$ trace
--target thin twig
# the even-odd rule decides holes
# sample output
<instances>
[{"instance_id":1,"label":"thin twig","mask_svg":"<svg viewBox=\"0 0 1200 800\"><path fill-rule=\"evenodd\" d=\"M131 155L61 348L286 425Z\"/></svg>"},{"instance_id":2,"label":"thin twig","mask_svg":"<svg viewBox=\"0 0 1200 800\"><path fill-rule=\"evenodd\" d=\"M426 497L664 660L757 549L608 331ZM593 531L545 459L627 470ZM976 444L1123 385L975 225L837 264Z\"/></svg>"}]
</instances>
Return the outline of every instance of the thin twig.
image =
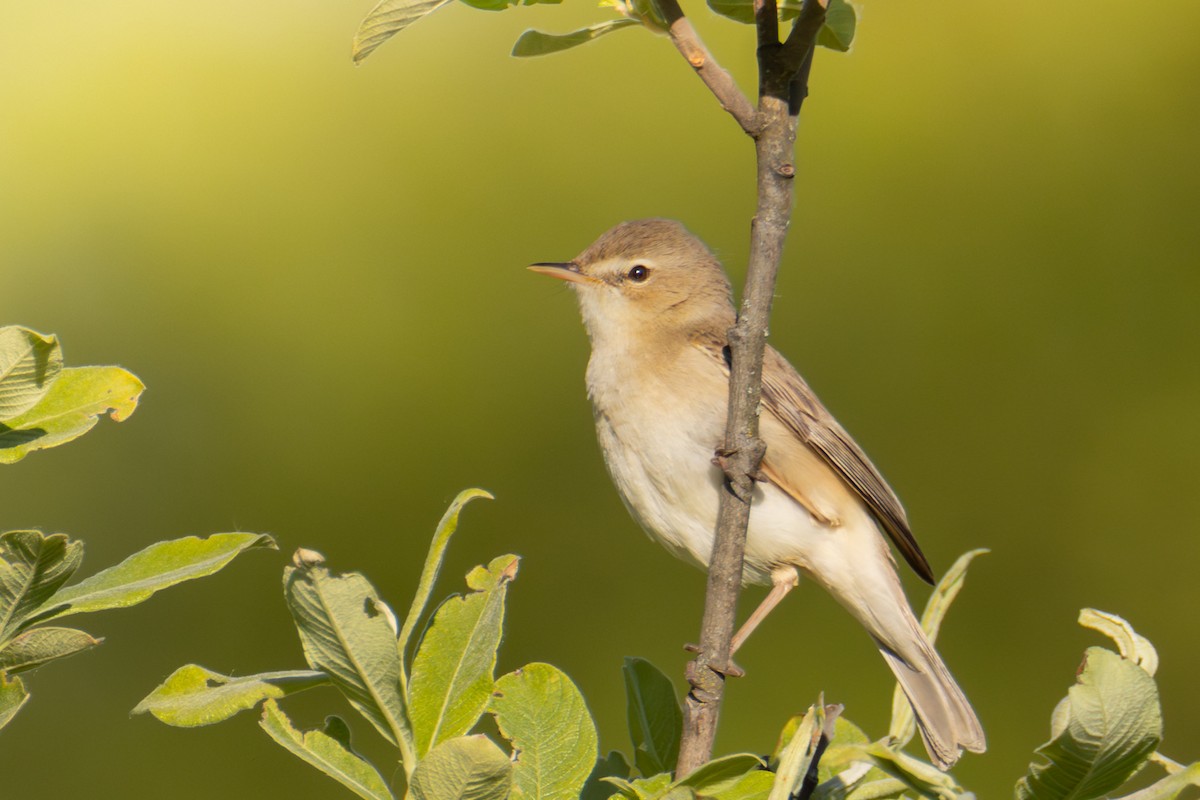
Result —
<instances>
[{"instance_id":1,"label":"thin twig","mask_svg":"<svg viewBox=\"0 0 1200 800\"><path fill-rule=\"evenodd\" d=\"M708 580L699 656L687 666L690 691L684 703L684 727L676 773L687 776L711 757L724 685L722 670L729 668L731 641L743 569L744 548L754 482L766 446L757 434L763 358L772 297L792 212L795 134L800 104L805 94L815 38L826 17L823 0L806 0L786 43L779 42L776 0L754 0L758 33L759 95L754 127L741 126L755 140L757 167L757 208L752 222L750 258L738 321L728 334L731 359L729 407L723 452L728 491L722 493Z\"/></svg>"},{"instance_id":2,"label":"thin twig","mask_svg":"<svg viewBox=\"0 0 1200 800\"><path fill-rule=\"evenodd\" d=\"M718 64L680 8L677 0L658 0L658 7L668 25L668 35L677 49L717 99L722 108L730 114L747 134L754 136L757 126L757 116L753 105L736 84L730 73Z\"/></svg>"}]
</instances>

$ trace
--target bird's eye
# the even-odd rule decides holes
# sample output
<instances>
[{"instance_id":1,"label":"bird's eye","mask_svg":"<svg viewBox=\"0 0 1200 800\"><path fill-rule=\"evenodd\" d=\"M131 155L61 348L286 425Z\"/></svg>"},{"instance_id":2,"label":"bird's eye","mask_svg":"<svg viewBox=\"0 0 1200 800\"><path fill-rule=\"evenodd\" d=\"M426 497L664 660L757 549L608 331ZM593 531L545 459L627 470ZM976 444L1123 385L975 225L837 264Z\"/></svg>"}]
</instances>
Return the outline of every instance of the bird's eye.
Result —
<instances>
[{"instance_id":1,"label":"bird's eye","mask_svg":"<svg viewBox=\"0 0 1200 800\"><path fill-rule=\"evenodd\" d=\"M646 281L649 276L649 270L645 265L637 264L631 268L627 274L629 279L635 282L640 283Z\"/></svg>"}]
</instances>

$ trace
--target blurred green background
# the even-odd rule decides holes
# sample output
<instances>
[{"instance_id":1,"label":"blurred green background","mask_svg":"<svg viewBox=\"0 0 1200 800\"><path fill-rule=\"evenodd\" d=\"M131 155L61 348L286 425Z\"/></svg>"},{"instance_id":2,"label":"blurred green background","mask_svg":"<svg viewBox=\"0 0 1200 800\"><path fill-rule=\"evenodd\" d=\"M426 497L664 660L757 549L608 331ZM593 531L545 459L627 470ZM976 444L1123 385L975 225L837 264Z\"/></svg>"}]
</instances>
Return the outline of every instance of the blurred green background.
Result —
<instances>
[{"instance_id":1,"label":"blurred green background","mask_svg":"<svg viewBox=\"0 0 1200 800\"><path fill-rule=\"evenodd\" d=\"M570 258L614 222L649 215L679 217L714 247L740 283L753 203L752 148L666 41L636 29L556 57L519 62L506 53L527 26L563 31L606 17L589 2L488 14L454 4L401 35L355 69L349 41L370 4L267 0L191 3L123 2L5 3L0 15L0 319L62 336L69 365L120 363L150 387L133 419L2 470L3 527L64 531L87 541L86 574L159 539L237 529L274 533L284 551L246 556L218 576L168 591L136 609L80 620L105 646L30 675L31 703L0 736L1 793L6 797L346 797L340 788L268 741L249 714L208 730L173 730L127 711L174 668L190 660L234 675L303 665L280 589L280 568L298 545L324 551L334 569L361 569L398 608L408 604L433 525L458 489L482 485L498 497L466 511L439 592L457 590L467 569L505 551L522 554L500 669L548 660L573 675L597 716L603 749L625 748L621 657L642 655L678 677L698 628L704 578L641 535L607 483L582 386L587 345L569 292L522 269L528 262ZM1197 477L1200 473L1200 227L1200 4L1175 0L1144 7L1109 1L981 3L865 2L853 54L819 53L800 135L798 210L775 305L772 337L890 477L937 571L966 549L987 546L944 630L940 648L984 720L992 752L964 759L957 775L984 797L1004 797L1048 733L1049 717L1093 636L1074 625L1079 607L1122 613L1159 647L1169 756L1200 758ZM718 748L768 752L785 717L824 693L875 736L885 732L893 681L865 635L817 588L805 585L766 624L738 658L750 676L731 685ZM752 32L695 6L687 8L723 63L752 87ZM288 708L307 727L347 707L328 691L297 697ZM359 743L373 757L387 753L360 724ZM926 592L908 581L918 608Z\"/></svg>"}]
</instances>

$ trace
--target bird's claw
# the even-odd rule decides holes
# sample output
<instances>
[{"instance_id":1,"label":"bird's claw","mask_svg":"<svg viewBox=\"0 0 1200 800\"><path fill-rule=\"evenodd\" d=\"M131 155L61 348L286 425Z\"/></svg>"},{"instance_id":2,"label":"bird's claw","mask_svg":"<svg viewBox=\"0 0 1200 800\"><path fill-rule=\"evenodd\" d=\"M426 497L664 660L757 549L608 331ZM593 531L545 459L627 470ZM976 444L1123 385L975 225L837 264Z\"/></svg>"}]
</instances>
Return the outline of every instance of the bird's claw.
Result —
<instances>
[{"instance_id":1,"label":"bird's claw","mask_svg":"<svg viewBox=\"0 0 1200 800\"><path fill-rule=\"evenodd\" d=\"M724 448L718 448L715 452L714 457L710 460L713 465L721 469L726 478L726 482L732 482L733 476L731 472L730 459L737 451ZM756 483L764 483L768 482L768 478L761 468L756 468L750 473L749 477Z\"/></svg>"},{"instance_id":2,"label":"bird's claw","mask_svg":"<svg viewBox=\"0 0 1200 800\"><path fill-rule=\"evenodd\" d=\"M737 678L746 676L745 670L735 663L732 659L728 659L724 664L718 664L710 663L706 666L724 677L733 677ZM685 643L683 649L688 652L698 654L701 652L701 647L693 643Z\"/></svg>"}]
</instances>

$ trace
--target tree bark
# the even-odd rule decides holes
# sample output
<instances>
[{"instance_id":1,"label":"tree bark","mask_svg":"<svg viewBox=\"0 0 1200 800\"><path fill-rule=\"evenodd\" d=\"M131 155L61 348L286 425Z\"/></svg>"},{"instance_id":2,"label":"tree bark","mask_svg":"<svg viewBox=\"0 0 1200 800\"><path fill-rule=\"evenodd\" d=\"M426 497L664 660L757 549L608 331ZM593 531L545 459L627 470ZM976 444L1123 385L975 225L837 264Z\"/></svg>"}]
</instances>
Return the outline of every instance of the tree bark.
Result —
<instances>
[{"instance_id":1,"label":"tree bark","mask_svg":"<svg viewBox=\"0 0 1200 800\"><path fill-rule=\"evenodd\" d=\"M672 41L755 144L757 171L757 204L752 224L749 263L737 323L729 332L731 360L729 407L722 457L728 490L722 493L713 553L710 562L698 657L688 665L689 692L684 703L684 724L676 775L688 775L711 758L730 653L754 481L766 448L758 433L763 359L772 298L793 208L794 146L799 110L805 96L816 36L824 21L826 2L807 0L786 41L780 42L776 0L755 0L758 47L759 82L758 103L752 117L745 115L745 100L728 74L716 64L680 11L676 0L659 0L669 23Z\"/></svg>"}]
</instances>

